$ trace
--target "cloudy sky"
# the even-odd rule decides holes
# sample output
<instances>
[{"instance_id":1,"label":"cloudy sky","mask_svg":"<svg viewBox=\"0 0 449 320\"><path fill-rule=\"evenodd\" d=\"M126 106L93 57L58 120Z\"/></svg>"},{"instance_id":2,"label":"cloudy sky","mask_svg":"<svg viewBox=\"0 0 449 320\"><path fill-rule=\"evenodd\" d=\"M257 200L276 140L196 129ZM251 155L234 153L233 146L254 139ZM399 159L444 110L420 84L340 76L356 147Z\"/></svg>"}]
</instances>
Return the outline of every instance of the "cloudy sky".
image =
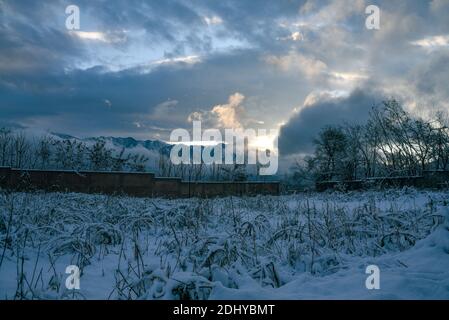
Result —
<instances>
[{"instance_id":1,"label":"cloudy sky","mask_svg":"<svg viewBox=\"0 0 449 320\"><path fill-rule=\"evenodd\" d=\"M141 139L166 139L174 128L192 128L192 120L202 120L205 126L224 128L232 127L278 129L280 153L285 155L309 153L311 139L323 125L347 121L363 121L371 107L387 97L396 97L410 110L419 114L449 109L449 0L340 0L282 0L272 1L250 0L169 0L165 1L131 0L72 0L68 1L0 0L0 125L34 128L67 133L82 137L98 135L129 136ZM380 30L368 30L365 26L365 8L372 3L381 9ZM80 31L67 30L65 9L72 3L80 8Z\"/></svg>"}]
</instances>

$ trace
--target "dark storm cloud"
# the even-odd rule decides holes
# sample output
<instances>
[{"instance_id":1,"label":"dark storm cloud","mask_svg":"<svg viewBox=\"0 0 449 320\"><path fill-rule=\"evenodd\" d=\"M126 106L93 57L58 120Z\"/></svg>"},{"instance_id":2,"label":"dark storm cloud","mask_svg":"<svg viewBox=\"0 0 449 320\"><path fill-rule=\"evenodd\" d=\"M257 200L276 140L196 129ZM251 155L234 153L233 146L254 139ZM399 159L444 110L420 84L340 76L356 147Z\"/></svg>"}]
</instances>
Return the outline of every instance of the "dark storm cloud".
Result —
<instances>
[{"instance_id":1,"label":"dark storm cloud","mask_svg":"<svg viewBox=\"0 0 449 320\"><path fill-rule=\"evenodd\" d=\"M31 20L24 20L24 17L17 13L17 17L10 19L10 15L15 13L9 9L1 10L0 29L0 71L2 76L18 73L19 74L27 74L41 72L47 73L55 71L60 71L65 67L69 67L75 59L82 59L85 53L84 48L81 43L60 29L48 28L43 27L39 18L45 17L37 15L39 11L33 12L33 5L30 5Z\"/></svg>"},{"instance_id":2,"label":"dark storm cloud","mask_svg":"<svg viewBox=\"0 0 449 320\"><path fill-rule=\"evenodd\" d=\"M182 64L157 67L151 72L142 73L138 68L113 73L107 72L100 67L83 70L66 71L80 61L88 60L85 43L69 34L63 27L64 18L57 24L48 17L61 14L68 3L64 1L49 2L23 1L0 1L0 13L2 17L0 24L0 93L2 97L0 113L3 122L14 122L31 125L36 122L44 126L66 126L62 130L86 132L124 130L137 130L134 122L151 125L152 108L169 99L180 100L176 116L158 119L157 126L173 128L184 125L188 114L196 108L208 108L220 101L226 101L229 95L246 87L245 91L253 92L252 86L264 86L263 81L256 78L250 67L258 64L257 52L240 53L212 57L200 65L191 67ZM200 51L209 51L210 39L196 35L197 28L206 24L198 12L200 2L190 7L181 1L121 1L117 2L93 1L77 1L83 17L85 13L96 17L96 23L102 25L104 29L144 27L147 35L144 40L150 42L168 41L175 44L175 51L165 53L168 57L184 53L185 45ZM247 78L238 73L235 69L246 70ZM214 14L212 9L204 14ZM82 19L82 25L88 23Z\"/></svg>"},{"instance_id":3,"label":"dark storm cloud","mask_svg":"<svg viewBox=\"0 0 449 320\"><path fill-rule=\"evenodd\" d=\"M229 96L244 87L247 95L256 96L265 91L273 90L278 94L266 95L263 103L258 104L257 108L266 108L268 117L272 117L273 107L279 108L281 98L285 98L283 108L289 108L289 102L294 100L297 92L294 84L289 84L285 75L272 76L270 71L262 68L263 60L257 58L257 52L243 51L214 56L193 66L180 63L175 65L163 65L147 73L142 73L139 68L125 70L120 72L106 72L100 67L57 74L33 74L26 76L8 77L9 85L0 85L0 93L2 100L1 117L31 125L36 117L43 126L59 126L58 130L64 130L69 133L81 135L109 131L124 130L134 133L154 127L169 129L191 126L187 122L188 115L195 110L208 109L220 102L226 102ZM163 102L170 101L179 101L166 117L153 118L154 109ZM134 124L139 122L140 128Z\"/></svg>"},{"instance_id":4,"label":"dark storm cloud","mask_svg":"<svg viewBox=\"0 0 449 320\"><path fill-rule=\"evenodd\" d=\"M361 123L367 120L369 113L373 106L382 101L382 97L378 94L370 93L360 89L356 89L347 97L329 98L331 97L320 98L303 108L289 119L287 123L281 127L279 138L279 147L281 155L286 155L298 153L309 153L313 151L313 140L324 126L329 125L341 125L345 123Z\"/></svg>"},{"instance_id":5,"label":"dark storm cloud","mask_svg":"<svg viewBox=\"0 0 449 320\"><path fill-rule=\"evenodd\" d=\"M434 96L438 100L447 101L449 97L448 85L449 81L449 50L441 52L436 52L429 56L428 61L419 66L411 72L411 76L410 83L414 84L416 91L420 94Z\"/></svg>"}]
</instances>

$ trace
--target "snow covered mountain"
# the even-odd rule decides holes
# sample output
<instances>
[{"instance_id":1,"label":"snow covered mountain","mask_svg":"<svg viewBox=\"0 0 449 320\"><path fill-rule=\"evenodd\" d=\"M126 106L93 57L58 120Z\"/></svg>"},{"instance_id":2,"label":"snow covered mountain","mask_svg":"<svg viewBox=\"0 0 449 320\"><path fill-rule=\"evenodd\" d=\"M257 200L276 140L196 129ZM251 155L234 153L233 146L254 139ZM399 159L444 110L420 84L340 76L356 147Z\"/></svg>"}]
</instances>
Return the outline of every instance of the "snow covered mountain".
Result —
<instances>
[{"instance_id":1,"label":"snow covered mountain","mask_svg":"<svg viewBox=\"0 0 449 320\"><path fill-rule=\"evenodd\" d=\"M59 133L51 132L51 135L57 138L65 140L68 139L72 140L72 139L85 142L86 143L94 143L100 140L106 141L107 145L115 149L120 149L124 148L128 150L133 149L146 149L152 152L161 152L168 155L172 147L173 146L169 144L160 140L138 140L131 137L122 137L102 136L96 137L80 138L63 133Z\"/></svg>"}]
</instances>

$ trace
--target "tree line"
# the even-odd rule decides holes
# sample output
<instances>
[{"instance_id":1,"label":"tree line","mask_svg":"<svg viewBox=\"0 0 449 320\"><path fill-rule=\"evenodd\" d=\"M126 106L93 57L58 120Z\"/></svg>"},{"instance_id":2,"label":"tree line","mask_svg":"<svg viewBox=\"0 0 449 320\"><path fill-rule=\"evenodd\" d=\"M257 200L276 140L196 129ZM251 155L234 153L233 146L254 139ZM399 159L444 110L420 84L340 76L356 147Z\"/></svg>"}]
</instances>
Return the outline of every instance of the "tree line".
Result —
<instances>
[{"instance_id":1,"label":"tree line","mask_svg":"<svg viewBox=\"0 0 449 320\"><path fill-rule=\"evenodd\" d=\"M109 148L105 140L100 138L96 139L89 143L75 139L58 139L50 135L45 135L38 137L32 137L21 131L14 131L8 128L0 128L0 166L27 169L50 170L70 170L115 171L144 172L149 170L163 177L178 177L188 181L215 180L241 181L247 179L247 169L245 165L221 165L215 164L208 166L201 164L197 165L189 164L173 165L169 157L169 149L158 150L157 163L149 164L149 158L141 153L132 153L124 148Z\"/></svg>"},{"instance_id":2,"label":"tree line","mask_svg":"<svg viewBox=\"0 0 449 320\"><path fill-rule=\"evenodd\" d=\"M373 107L366 122L362 124L355 124L347 123L340 125L330 125L323 128L313 142L314 146L314 153L295 164L292 171L295 179L307 179L315 181L342 181L364 179L374 177L414 176L419 175L426 170L449 170L449 132L448 118L441 112L437 113L432 119L426 119L412 116L395 99L385 101L379 106Z\"/></svg>"},{"instance_id":3,"label":"tree line","mask_svg":"<svg viewBox=\"0 0 449 320\"><path fill-rule=\"evenodd\" d=\"M146 170L148 158L143 155L126 153L124 148L117 150L107 147L105 139L97 139L91 144L73 139L56 139L51 136L43 136L30 138L23 132L15 132L7 128L0 128L0 166L18 168L50 170L83 170L106 171L129 171L142 172Z\"/></svg>"}]
</instances>

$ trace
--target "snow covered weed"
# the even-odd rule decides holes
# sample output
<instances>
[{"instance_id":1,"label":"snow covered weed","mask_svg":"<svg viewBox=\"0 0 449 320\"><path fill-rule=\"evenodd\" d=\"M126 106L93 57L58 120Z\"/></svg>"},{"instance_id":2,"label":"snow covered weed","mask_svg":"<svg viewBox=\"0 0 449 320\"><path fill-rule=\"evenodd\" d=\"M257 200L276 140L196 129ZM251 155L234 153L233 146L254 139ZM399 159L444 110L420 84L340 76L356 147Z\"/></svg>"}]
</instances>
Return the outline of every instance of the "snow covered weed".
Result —
<instances>
[{"instance_id":1,"label":"snow covered weed","mask_svg":"<svg viewBox=\"0 0 449 320\"><path fill-rule=\"evenodd\" d=\"M442 207L448 207L448 200L444 193L408 190L346 194L341 193L286 196L262 196L250 198L194 199L164 200L65 193L0 193L0 287L4 287L5 299L55 299L100 298L123 299L207 299L216 286L238 289L253 281L263 288L280 288L297 275L307 273L315 277L326 276L346 267L348 257L374 257L411 248L419 240L429 235L444 219L440 212ZM77 265L81 271L81 282L92 290L70 291L65 288L65 265ZM14 286L6 284L9 276L15 279Z\"/></svg>"}]
</instances>

